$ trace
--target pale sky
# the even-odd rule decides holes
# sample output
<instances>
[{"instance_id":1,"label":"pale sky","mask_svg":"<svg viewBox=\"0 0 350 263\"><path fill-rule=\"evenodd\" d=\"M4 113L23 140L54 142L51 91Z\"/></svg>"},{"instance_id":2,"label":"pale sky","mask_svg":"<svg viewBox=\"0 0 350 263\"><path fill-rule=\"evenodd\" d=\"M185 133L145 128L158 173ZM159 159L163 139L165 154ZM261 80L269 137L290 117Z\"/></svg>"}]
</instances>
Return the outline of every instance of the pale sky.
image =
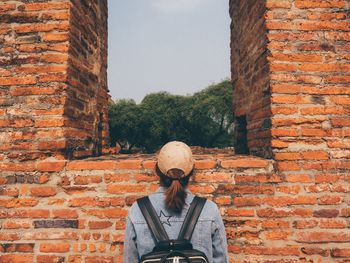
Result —
<instances>
[{"instance_id":1,"label":"pale sky","mask_svg":"<svg viewBox=\"0 0 350 263\"><path fill-rule=\"evenodd\" d=\"M133 98L139 103L146 94L159 91L168 91L173 94L191 94L204 88L211 84L230 77L230 20L228 12L228 0L108 0L109 15L108 38L109 43L108 68L108 80L110 93L113 100L123 98Z\"/></svg>"}]
</instances>

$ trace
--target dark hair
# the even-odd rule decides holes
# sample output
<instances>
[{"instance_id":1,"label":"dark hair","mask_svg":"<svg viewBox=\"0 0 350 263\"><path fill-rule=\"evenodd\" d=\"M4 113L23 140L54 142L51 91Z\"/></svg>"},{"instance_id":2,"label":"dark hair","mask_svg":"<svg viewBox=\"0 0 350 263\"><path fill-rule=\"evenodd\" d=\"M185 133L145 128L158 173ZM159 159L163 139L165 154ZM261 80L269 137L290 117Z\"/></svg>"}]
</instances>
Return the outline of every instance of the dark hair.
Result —
<instances>
[{"instance_id":1,"label":"dark hair","mask_svg":"<svg viewBox=\"0 0 350 263\"><path fill-rule=\"evenodd\" d=\"M185 189L187 186L190 178L193 173L193 169L190 174L184 177L182 177L184 173L182 170L174 168L168 171L167 175L163 174L159 168L156 164L156 174L160 177L160 181L161 185L168 188L165 194L165 204L167 208L177 213L181 212L185 203L185 199L187 195Z\"/></svg>"}]
</instances>

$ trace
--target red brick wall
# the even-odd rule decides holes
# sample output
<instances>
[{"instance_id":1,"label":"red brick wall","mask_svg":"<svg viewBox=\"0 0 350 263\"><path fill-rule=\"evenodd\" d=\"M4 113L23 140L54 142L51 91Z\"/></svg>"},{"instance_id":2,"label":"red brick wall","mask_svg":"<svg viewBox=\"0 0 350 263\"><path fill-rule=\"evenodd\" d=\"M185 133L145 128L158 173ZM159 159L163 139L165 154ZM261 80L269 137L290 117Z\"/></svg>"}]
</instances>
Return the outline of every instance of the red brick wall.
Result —
<instances>
[{"instance_id":1,"label":"red brick wall","mask_svg":"<svg viewBox=\"0 0 350 263\"><path fill-rule=\"evenodd\" d=\"M279 161L279 170L291 173L299 171L309 175L347 172L350 167L349 153L350 141L349 96L350 70L349 55L350 39L349 35L350 27L349 11L350 1L297 1L268 1L268 10L266 14L269 44L268 45L270 66L272 102L272 145L275 159Z\"/></svg>"},{"instance_id":2,"label":"red brick wall","mask_svg":"<svg viewBox=\"0 0 350 263\"><path fill-rule=\"evenodd\" d=\"M272 154L271 149L271 117L270 103L271 97L269 86L269 70L267 58L267 40L264 14L266 11L265 0L230 0L230 14L232 19L231 26L231 78L234 85L234 92L233 96L234 110L235 118L246 116L248 134L247 135L249 151L252 154L271 158ZM237 136L236 141L236 148L240 148L239 144L242 140L242 136Z\"/></svg>"},{"instance_id":3,"label":"red brick wall","mask_svg":"<svg viewBox=\"0 0 350 263\"><path fill-rule=\"evenodd\" d=\"M248 122L248 143L252 154L268 157L272 156L276 160L266 160L256 157L209 155L196 156L198 170L194 177L193 191L212 199L219 204L226 225L231 262L350 262L350 223L349 130L349 39L349 1L343 0L314 1L282 0L231 0L232 30L232 74L236 87L234 97L237 116L246 115ZM106 1L18 1L1 1L0 6L1 18L0 121L0 262L121 262L123 236L127 209L136 197L150 193L155 189L157 178L152 175L154 156L109 156L73 161L65 159L99 153L99 138L106 142L106 102L108 98L106 84L106 30L96 31L106 26ZM98 130L99 112L103 113L102 129Z\"/></svg>"},{"instance_id":4,"label":"red brick wall","mask_svg":"<svg viewBox=\"0 0 350 263\"><path fill-rule=\"evenodd\" d=\"M106 40L107 24L106 20L107 12L106 1L92 2L60 0L48 1L26 1L1 1L0 6L1 20L0 99L0 159L6 159L16 161L20 160L41 159L52 156L67 158L83 155L91 155L97 152L96 147L102 140L105 145L107 136L107 104L108 99L106 83ZM103 113L102 130L98 132L99 112ZM86 14L83 20L80 14L83 10ZM80 7L77 3L85 3L85 7ZM90 13L82 8L89 9ZM80 67L75 66L80 63ZM80 122L75 121L79 118Z\"/></svg>"},{"instance_id":5,"label":"red brick wall","mask_svg":"<svg viewBox=\"0 0 350 263\"><path fill-rule=\"evenodd\" d=\"M261 18L256 20L256 15L259 11L255 8L247 8L253 2L257 6L265 2L266 10L264 14L267 42L264 50L268 61L269 91L271 98L271 135L270 139L273 158L276 162L276 171L282 178L277 187L288 189L283 195L274 194L278 201L270 207L265 207L266 203L255 197L247 206L259 205L262 209L257 211L257 215L271 232L261 235L260 246L267 246L273 251L295 249L295 257L284 256L285 262L348 262L350 257L349 242L350 242L349 229L350 154L349 96L350 66L348 53L350 45L350 23L349 14L350 2L345 0L324 1L304 0L285 0L247 1L234 0L230 1L233 24L243 12L243 17L247 17L244 10L248 9L256 24L252 26L252 20L242 18L243 28L261 28ZM245 42L237 43L237 29L232 28L232 68L253 68L257 63L252 59L257 49L255 45L249 45ZM244 73L241 77L249 84L242 89L242 82L233 78L234 83L238 88L234 95L236 115L246 106L245 112L256 112L255 100L243 104L247 97L251 99L258 93L253 83L253 76ZM245 258L254 262L247 254L247 247L237 249L239 259ZM244 48L249 56L242 56L238 63L234 50ZM257 132L251 125L253 119L248 117L248 134ZM253 154L262 155L250 142ZM281 257L270 257L278 262ZM260 262L271 262L265 257ZM236 6L242 8L232 12ZM255 38L249 34L248 39Z\"/></svg>"},{"instance_id":6,"label":"red brick wall","mask_svg":"<svg viewBox=\"0 0 350 263\"><path fill-rule=\"evenodd\" d=\"M0 166L1 175L0 180L0 262L38 262L42 263L61 262L95 262L122 262L123 239L126 215L129 207L136 198L153 192L158 186L157 177L153 175L155 161L153 156L125 156L121 155L75 161L51 160L53 161L16 164L4 163ZM297 191L293 188L279 187L280 177L273 173L273 161L253 157L202 155L195 156L197 170L190 188L193 192L212 199L218 203L225 221L227 234L229 239L229 248L232 260L239 257L234 256L241 249L246 249L246 254L277 254L294 255L300 252L295 248L271 248L267 246L257 246L266 235L268 240L276 238L274 228L279 224L267 219L263 224L258 215L267 213L264 209L249 206L262 202L269 207L281 202L274 194L281 195L289 191ZM292 198L287 202L302 203L311 201L302 197Z\"/></svg>"},{"instance_id":7,"label":"red brick wall","mask_svg":"<svg viewBox=\"0 0 350 263\"><path fill-rule=\"evenodd\" d=\"M107 85L107 0L71 0L70 33L69 68L68 80L69 86L67 93L66 112L68 125L71 127L70 131L66 134L69 139L69 144L70 154L74 157L97 155L102 152L102 146L107 146L108 130L108 113L109 97Z\"/></svg>"}]
</instances>

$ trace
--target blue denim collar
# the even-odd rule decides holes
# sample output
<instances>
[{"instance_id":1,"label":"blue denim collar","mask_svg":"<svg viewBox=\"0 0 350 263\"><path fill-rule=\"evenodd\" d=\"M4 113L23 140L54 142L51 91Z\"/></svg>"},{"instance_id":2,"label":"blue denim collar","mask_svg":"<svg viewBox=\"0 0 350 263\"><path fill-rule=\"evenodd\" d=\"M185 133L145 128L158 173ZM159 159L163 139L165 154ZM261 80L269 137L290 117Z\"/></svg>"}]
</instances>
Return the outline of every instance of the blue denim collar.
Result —
<instances>
[{"instance_id":1,"label":"blue denim collar","mask_svg":"<svg viewBox=\"0 0 350 263\"><path fill-rule=\"evenodd\" d=\"M156 191L156 193L162 193L166 192L167 188L163 186L159 186L159 187Z\"/></svg>"},{"instance_id":2,"label":"blue denim collar","mask_svg":"<svg viewBox=\"0 0 350 263\"><path fill-rule=\"evenodd\" d=\"M163 186L159 186L159 188L154 192L159 193L165 193L166 192L168 188ZM185 190L187 193L191 193L191 192L186 186Z\"/></svg>"}]
</instances>

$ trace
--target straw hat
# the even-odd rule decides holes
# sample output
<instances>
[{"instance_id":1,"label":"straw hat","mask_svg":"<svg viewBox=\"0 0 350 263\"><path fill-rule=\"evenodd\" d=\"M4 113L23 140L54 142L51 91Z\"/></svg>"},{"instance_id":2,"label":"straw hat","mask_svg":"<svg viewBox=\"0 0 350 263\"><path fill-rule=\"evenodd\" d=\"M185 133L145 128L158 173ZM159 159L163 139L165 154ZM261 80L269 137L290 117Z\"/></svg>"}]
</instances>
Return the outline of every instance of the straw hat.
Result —
<instances>
[{"instance_id":1,"label":"straw hat","mask_svg":"<svg viewBox=\"0 0 350 263\"><path fill-rule=\"evenodd\" d=\"M171 141L163 146L160 151L158 156L158 160L157 162L159 170L165 175L167 175L168 171L175 168L183 171L184 173L183 177L184 177L190 174L194 167L194 161L190 147L186 144L182 142L178 141Z\"/></svg>"}]
</instances>

